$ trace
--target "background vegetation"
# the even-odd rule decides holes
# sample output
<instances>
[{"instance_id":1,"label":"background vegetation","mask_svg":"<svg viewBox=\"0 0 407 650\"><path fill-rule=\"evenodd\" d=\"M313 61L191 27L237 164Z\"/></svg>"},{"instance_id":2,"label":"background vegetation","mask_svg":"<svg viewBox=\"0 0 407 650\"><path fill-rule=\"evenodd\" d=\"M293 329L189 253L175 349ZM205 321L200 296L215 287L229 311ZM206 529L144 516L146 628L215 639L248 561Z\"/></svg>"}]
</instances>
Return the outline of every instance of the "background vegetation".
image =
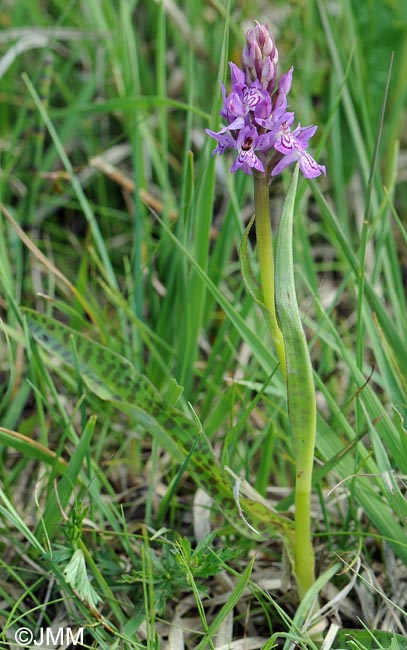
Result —
<instances>
[{"instance_id":1,"label":"background vegetation","mask_svg":"<svg viewBox=\"0 0 407 650\"><path fill-rule=\"evenodd\" d=\"M178 1L86 0L27 2L3 0L0 7L0 272L1 295L0 401L0 642L6 647L19 627L85 626L87 646L105 648L268 648L294 640L305 648L313 645L286 574L279 540L257 543L244 537L222 519L222 508L201 509L186 463L182 466L146 430L86 389L78 372L41 353L30 337L21 306L47 313L124 356L190 416L192 405L220 460L285 512L292 504L293 470L283 384L261 314L242 281L238 251L242 233L253 211L251 178L229 174L229 161L211 159L212 144L203 128L216 128L221 97L218 79L226 79L228 59L238 63L246 29L256 20L268 23L279 48L281 71L296 67L289 102L301 124L318 124L314 156L327 167L327 178L300 184L295 230L298 293L314 364L319 407L315 481L315 542L319 574L326 577L319 599L335 608L326 615L327 647L404 647L407 563L405 476L407 472L406 231L406 130L407 4L396 0L262 2ZM290 172L271 185L274 228L277 224ZM381 137L377 135L392 51L394 58ZM73 457L77 464L62 487L66 504L58 502L56 486Z\"/></svg>"}]
</instances>

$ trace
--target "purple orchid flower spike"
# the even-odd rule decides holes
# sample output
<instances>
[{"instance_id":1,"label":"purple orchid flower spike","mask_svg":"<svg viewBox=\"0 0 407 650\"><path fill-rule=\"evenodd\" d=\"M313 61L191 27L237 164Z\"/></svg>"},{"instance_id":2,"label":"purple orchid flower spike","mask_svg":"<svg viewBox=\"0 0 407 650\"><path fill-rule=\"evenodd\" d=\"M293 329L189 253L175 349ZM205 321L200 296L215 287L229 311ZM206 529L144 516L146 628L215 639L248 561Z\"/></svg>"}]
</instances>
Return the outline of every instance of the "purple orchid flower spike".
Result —
<instances>
[{"instance_id":1,"label":"purple orchid flower spike","mask_svg":"<svg viewBox=\"0 0 407 650\"><path fill-rule=\"evenodd\" d=\"M276 71L278 59L278 52L272 36L267 27L256 22L255 27L247 32L245 46L242 53L242 69L230 61L230 70L232 86L230 94L221 84L223 103L220 113L226 124L217 132L206 129L207 133L218 142L212 154L222 155L227 148L237 150L237 157L231 168L232 173L239 169L248 174L252 174L254 170L261 173L271 173L273 177L279 174L292 163L299 161L300 169L306 178L313 178L326 173L325 166L318 164L307 151L308 143L316 130L316 126L303 127L299 125L291 132L291 126L294 121L294 112L288 111L288 94L291 88L293 73L293 66L279 79L276 90Z\"/></svg>"}]
</instances>

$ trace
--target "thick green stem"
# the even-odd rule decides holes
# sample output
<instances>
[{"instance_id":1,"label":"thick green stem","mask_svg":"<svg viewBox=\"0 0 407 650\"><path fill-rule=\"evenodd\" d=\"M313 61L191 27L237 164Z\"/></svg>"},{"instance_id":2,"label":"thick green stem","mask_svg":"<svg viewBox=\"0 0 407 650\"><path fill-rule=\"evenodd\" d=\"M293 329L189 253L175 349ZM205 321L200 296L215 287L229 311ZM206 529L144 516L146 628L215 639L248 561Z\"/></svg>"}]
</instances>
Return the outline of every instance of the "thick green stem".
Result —
<instances>
[{"instance_id":1,"label":"thick green stem","mask_svg":"<svg viewBox=\"0 0 407 650\"><path fill-rule=\"evenodd\" d=\"M260 272L261 285L264 303L267 309L270 329L277 355L285 379L286 376L286 370L285 347L282 333L277 321L275 303L274 258L270 218L269 195L269 191L268 180L266 174L254 171L254 194L256 235Z\"/></svg>"}]
</instances>

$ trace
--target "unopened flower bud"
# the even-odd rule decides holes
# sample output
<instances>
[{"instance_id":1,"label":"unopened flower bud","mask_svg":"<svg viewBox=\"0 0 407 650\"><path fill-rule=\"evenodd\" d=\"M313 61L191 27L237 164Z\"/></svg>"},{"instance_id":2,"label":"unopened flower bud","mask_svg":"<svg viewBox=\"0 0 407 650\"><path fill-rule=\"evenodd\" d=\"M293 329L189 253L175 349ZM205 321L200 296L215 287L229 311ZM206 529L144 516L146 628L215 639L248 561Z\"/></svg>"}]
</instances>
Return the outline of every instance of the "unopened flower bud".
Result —
<instances>
[{"instance_id":1,"label":"unopened flower bud","mask_svg":"<svg viewBox=\"0 0 407 650\"><path fill-rule=\"evenodd\" d=\"M263 88L268 89L269 84L271 83L275 84L276 70L275 66L269 57L267 57L264 62L261 71L261 75L260 80Z\"/></svg>"},{"instance_id":2,"label":"unopened flower bud","mask_svg":"<svg viewBox=\"0 0 407 650\"><path fill-rule=\"evenodd\" d=\"M247 48L250 50L251 45L256 42L256 36L255 29L251 28L247 31L246 36L246 40Z\"/></svg>"},{"instance_id":3,"label":"unopened flower bud","mask_svg":"<svg viewBox=\"0 0 407 650\"><path fill-rule=\"evenodd\" d=\"M256 40L258 43L262 51L265 48L267 41L271 41L270 36L267 26L263 25L262 25L256 21L256 25L255 30ZM264 53L267 55L271 52L267 52L269 53Z\"/></svg>"}]
</instances>

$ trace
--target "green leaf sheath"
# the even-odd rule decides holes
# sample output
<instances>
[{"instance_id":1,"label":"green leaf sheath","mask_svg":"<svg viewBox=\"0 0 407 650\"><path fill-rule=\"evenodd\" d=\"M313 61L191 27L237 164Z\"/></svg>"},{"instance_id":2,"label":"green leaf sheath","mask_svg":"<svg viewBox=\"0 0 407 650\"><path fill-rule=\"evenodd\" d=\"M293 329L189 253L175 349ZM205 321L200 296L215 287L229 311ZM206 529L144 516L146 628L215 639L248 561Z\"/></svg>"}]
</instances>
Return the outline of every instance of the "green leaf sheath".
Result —
<instances>
[{"instance_id":1,"label":"green leaf sheath","mask_svg":"<svg viewBox=\"0 0 407 650\"><path fill-rule=\"evenodd\" d=\"M314 583L314 556L311 542L310 507L312 474L315 442L316 416L315 393L312 368L306 339L303 329L295 291L293 255L293 219L295 198L298 179L298 165L297 165L288 191L280 223L276 254L276 305L277 317L283 334L286 356L286 373L288 410L296 468L295 527L295 571L301 596Z\"/></svg>"},{"instance_id":2,"label":"green leaf sheath","mask_svg":"<svg viewBox=\"0 0 407 650\"><path fill-rule=\"evenodd\" d=\"M196 422L183 412L167 403L148 378L137 371L127 359L51 318L29 309L24 309L29 330L34 339L50 354L55 356L70 366L74 365L72 338L75 342L75 352L82 377L88 388L103 400L110 401L121 411L129 414L171 454L177 462L184 462L193 446L188 468L195 482L211 496L229 522L244 536L258 540L279 536L285 544L290 557L292 553L293 523L287 518L274 512L263 503L241 497L240 503L246 518L261 534L257 535L249 529L239 515L232 488L218 464L209 441Z\"/></svg>"},{"instance_id":3,"label":"green leaf sheath","mask_svg":"<svg viewBox=\"0 0 407 650\"><path fill-rule=\"evenodd\" d=\"M266 311L271 334L284 377L286 366L284 340L276 315L275 296L275 280L272 232L270 219L269 188L268 178L266 174L254 171L254 191L256 236L263 301L266 307Z\"/></svg>"}]
</instances>

